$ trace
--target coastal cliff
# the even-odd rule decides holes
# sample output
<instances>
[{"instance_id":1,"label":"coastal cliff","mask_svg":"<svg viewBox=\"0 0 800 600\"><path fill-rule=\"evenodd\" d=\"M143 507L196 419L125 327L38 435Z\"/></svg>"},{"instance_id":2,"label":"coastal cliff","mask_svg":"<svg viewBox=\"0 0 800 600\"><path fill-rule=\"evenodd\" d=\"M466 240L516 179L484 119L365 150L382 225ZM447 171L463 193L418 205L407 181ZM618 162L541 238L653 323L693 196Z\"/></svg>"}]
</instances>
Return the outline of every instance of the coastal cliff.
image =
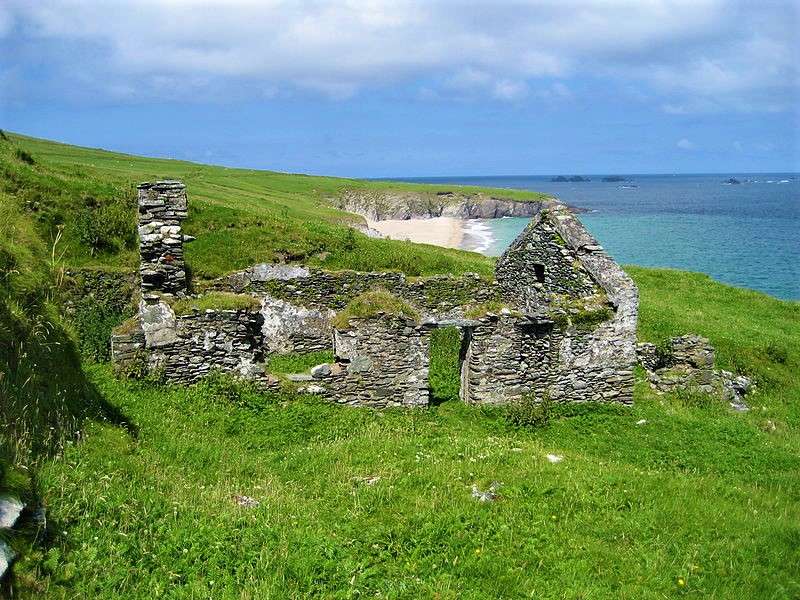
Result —
<instances>
[{"instance_id":1,"label":"coastal cliff","mask_svg":"<svg viewBox=\"0 0 800 600\"><path fill-rule=\"evenodd\" d=\"M333 200L333 204L342 210L360 215L371 221L419 219L441 217L449 217L465 219L486 219L508 217L529 217L538 213L542 205L542 200L520 200L499 197L481 192L469 193L447 191L431 192L409 191L391 191L364 189L348 189L342 191L338 197Z\"/></svg>"}]
</instances>

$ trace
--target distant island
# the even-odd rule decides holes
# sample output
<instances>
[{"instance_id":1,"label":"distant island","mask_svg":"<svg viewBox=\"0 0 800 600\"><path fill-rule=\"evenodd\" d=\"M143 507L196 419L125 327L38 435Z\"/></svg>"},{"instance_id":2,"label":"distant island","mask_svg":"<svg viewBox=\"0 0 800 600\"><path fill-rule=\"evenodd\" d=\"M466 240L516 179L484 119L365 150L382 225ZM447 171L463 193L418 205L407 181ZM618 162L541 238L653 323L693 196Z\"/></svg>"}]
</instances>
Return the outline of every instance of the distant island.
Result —
<instances>
[{"instance_id":1,"label":"distant island","mask_svg":"<svg viewBox=\"0 0 800 600\"><path fill-rule=\"evenodd\" d=\"M604 182L625 182L629 181L626 177L615 175L611 176L606 176L602 178L603 183Z\"/></svg>"},{"instance_id":2,"label":"distant island","mask_svg":"<svg viewBox=\"0 0 800 600\"><path fill-rule=\"evenodd\" d=\"M589 178L575 175L575 176L568 177L562 176L558 176L551 178L551 182L588 182L592 180Z\"/></svg>"}]
</instances>

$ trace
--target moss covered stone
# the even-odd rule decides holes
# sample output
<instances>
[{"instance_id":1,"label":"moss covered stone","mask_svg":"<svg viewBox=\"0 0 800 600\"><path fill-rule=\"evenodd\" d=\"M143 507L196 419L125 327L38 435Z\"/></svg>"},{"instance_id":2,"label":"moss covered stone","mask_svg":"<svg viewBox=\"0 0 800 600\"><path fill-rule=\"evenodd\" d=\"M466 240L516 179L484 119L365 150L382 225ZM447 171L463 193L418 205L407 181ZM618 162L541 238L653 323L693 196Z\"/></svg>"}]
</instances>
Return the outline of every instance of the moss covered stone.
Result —
<instances>
[{"instance_id":1,"label":"moss covered stone","mask_svg":"<svg viewBox=\"0 0 800 600\"><path fill-rule=\"evenodd\" d=\"M397 315L402 315L414 321L419 321L420 316L417 310L403 300L383 289L376 289L357 296L341 311L337 314L333 322L334 326L340 329L348 328L349 319L363 319L373 317L380 314Z\"/></svg>"}]
</instances>

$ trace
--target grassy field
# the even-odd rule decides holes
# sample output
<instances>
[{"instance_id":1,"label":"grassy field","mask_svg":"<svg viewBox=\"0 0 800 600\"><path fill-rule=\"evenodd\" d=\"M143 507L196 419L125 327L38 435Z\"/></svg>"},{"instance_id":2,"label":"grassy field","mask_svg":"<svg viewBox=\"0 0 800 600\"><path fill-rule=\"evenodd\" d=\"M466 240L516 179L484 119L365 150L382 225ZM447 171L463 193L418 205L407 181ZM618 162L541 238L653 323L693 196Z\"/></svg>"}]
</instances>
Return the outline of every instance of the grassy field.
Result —
<instances>
[{"instance_id":1,"label":"grassy field","mask_svg":"<svg viewBox=\"0 0 800 600\"><path fill-rule=\"evenodd\" d=\"M263 394L215 375L188 389L118 380L107 365L80 361L74 324L58 313L59 275L66 264L125 269L133 265L131 183L173 176L187 181L194 212L186 229L199 238L186 249L196 276L208 276L278 256L332 266L399 269L411 273L491 271L491 261L474 254L365 238L340 224L351 217L324 206L324 197L342 186L379 184L229 169L131 157L12 136L0 142L0 343L0 485L47 505L47 529L26 528L9 540L22 555L7 591L21 598L479 598L628 599L681 597L795 599L800 593L800 304L722 285L700 274L629 267L641 291L640 338L656 342L687 331L706 335L718 349L717 364L755 379L750 413L738 414L708 397L654 394L640 377L633 407L583 405L552 408L547 425L522 428L505 410L468 407L458 401L457 333L443 329L434 336L430 379L435 403L430 409L377 411L334 406L309 397ZM289 356L269 362L275 373L303 370L329 355ZM472 485L484 490L498 481L500 499L485 504L472 498ZM256 499L258 507L240 507L241 495Z\"/></svg>"},{"instance_id":2,"label":"grassy field","mask_svg":"<svg viewBox=\"0 0 800 600\"><path fill-rule=\"evenodd\" d=\"M115 380L106 365L91 366L86 373L105 399L124 414L130 428L93 421L80 444L68 444L62 457L41 469L38 482L50 511L50 548L32 550L22 562L18 583L33 598L91 597L282 598L292 597L487 598L797 598L800 593L800 383L797 378L800 323L798 305L718 284L701 275L631 268L643 294L641 338L652 340L687 331L706 333L720 350L719 363L743 370L758 381L750 414L735 414L717 402L688 397L654 395L643 382L637 386L635 407L577 406L554 409L548 427L532 430L509 427L502 411L468 408L454 399L453 337L444 333L436 343L432 381L441 404L428 410L381 412L332 406L307 397L266 397L217 379L179 390ZM471 484L485 490L494 481L501 482L499 501L483 504L471 498ZM261 505L250 509L237 506L235 495L254 497ZM551 465L546 454L563 455L564 461Z\"/></svg>"}]
</instances>

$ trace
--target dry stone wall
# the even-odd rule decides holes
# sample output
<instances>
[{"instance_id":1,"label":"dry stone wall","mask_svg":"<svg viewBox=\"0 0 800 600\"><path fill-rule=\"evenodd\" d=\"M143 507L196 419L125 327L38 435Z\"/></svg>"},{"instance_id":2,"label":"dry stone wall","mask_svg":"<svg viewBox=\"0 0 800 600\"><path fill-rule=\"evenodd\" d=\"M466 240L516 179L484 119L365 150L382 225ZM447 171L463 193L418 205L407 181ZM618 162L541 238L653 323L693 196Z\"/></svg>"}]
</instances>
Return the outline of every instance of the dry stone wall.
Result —
<instances>
[{"instance_id":1,"label":"dry stone wall","mask_svg":"<svg viewBox=\"0 0 800 600\"><path fill-rule=\"evenodd\" d=\"M373 318L351 320L348 328L334 331L334 349L337 368L326 381L327 391L337 403L380 408L404 406L426 406L429 402L429 389L428 385L431 325L422 325L400 316L383 315Z\"/></svg>"},{"instance_id":2,"label":"dry stone wall","mask_svg":"<svg viewBox=\"0 0 800 600\"><path fill-rule=\"evenodd\" d=\"M140 267L141 285L144 292L155 291L172 294L186 292L186 276L183 251L183 236L181 232L181 221L187 217L187 199L184 185L177 181L158 181L154 183L142 183L138 187L139 224L138 228L141 262Z\"/></svg>"},{"instance_id":3,"label":"dry stone wall","mask_svg":"<svg viewBox=\"0 0 800 600\"><path fill-rule=\"evenodd\" d=\"M427 277L410 278L401 273L389 272L328 271L289 265L274 265L262 264L224 277L214 282L211 289L244 293L264 294L307 308L343 309L354 297L376 288L382 288L418 307L426 316L445 318L471 303L481 303L500 299L500 287L476 274L468 274L458 277L444 275Z\"/></svg>"},{"instance_id":4,"label":"dry stone wall","mask_svg":"<svg viewBox=\"0 0 800 600\"><path fill-rule=\"evenodd\" d=\"M261 336L262 318L260 313L247 310L212 310L196 311L187 315L176 315L169 305L156 297L146 296L142 303L140 312L141 326L144 333L148 367L151 372L157 372L170 381L185 383L195 382L213 370L218 370L257 379L263 374L261 349L262 343Z\"/></svg>"},{"instance_id":5,"label":"dry stone wall","mask_svg":"<svg viewBox=\"0 0 800 600\"><path fill-rule=\"evenodd\" d=\"M572 326L565 327L543 319L510 315L490 315L480 320L478 325L467 329L469 344L462 370L461 397L465 402L475 404L501 404L530 395L539 400L546 398L556 402L612 401L626 403L632 403L634 380L633 365L623 357L621 361L611 352L601 357L597 348L607 348L608 324L601 324L594 330L583 330Z\"/></svg>"},{"instance_id":6,"label":"dry stone wall","mask_svg":"<svg viewBox=\"0 0 800 600\"><path fill-rule=\"evenodd\" d=\"M548 201L497 264L495 281L489 282L476 275L410 278L395 272L331 272L299 266L261 264L214 281L209 289L249 294L261 298L261 310L207 310L176 316L168 297L186 294L180 222L186 215L186 191L178 181L140 185L141 286L143 292L136 325L117 332L113 342L115 359L121 366L144 354L150 370L160 370L168 380L192 383L215 368L272 384L261 367L265 353L335 349L336 364L317 367L307 390L324 393L339 403L377 407L427 405L431 330L438 326L457 325L463 332L461 398L470 404L500 404L529 394L558 401L632 401L638 295L635 285L564 205ZM421 325L404 317L382 314L372 318L353 319L345 329L334 329L332 318L354 298L374 288L384 288L414 306L422 314ZM573 301L606 303L599 323L580 319ZM505 303L509 308L473 320L465 318L465 308L494 301ZM303 375L298 381L311 380L312 375Z\"/></svg>"},{"instance_id":7,"label":"dry stone wall","mask_svg":"<svg viewBox=\"0 0 800 600\"><path fill-rule=\"evenodd\" d=\"M509 315L490 315L479 320L476 326L466 328L465 333L468 345L461 376L461 399L469 404L502 404L535 393L541 399L548 387L552 364L556 361L557 345L553 343L553 324Z\"/></svg>"},{"instance_id":8,"label":"dry stone wall","mask_svg":"<svg viewBox=\"0 0 800 600\"><path fill-rule=\"evenodd\" d=\"M117 373L127 373L134 374L145 369L147 360L145 335L138 318L133 320L124 327L114 331L111 335L111 353Z\"/></svg>"},{"instance_id":9,"label":"dry stone wall","mask_svg":"<svg viewBox=\"0 0 800 600\"><path fill-rule=\"evenodd\" d=\"M505 252L497 263L495 273L503 292L529 313L536 314L546 309L550 298L557 294L575 298L589 297L597 293L599 288L582 264L577 249L568 245L546 212L536 216L525 230Z\"/></svg>"},{"instance_id":10,"label":"dry stone wall","mask_svg":"<svg viewBox=\"0 0 800 600\"><path fill-rule=\"evenodd\" d=\"M659 392L673 392L686 390L700 392L720 397L728 402L732 408L738 411L749 410L743 397L751 390L752 382L747 376L736 375L728 371L715 369L715 350L707 338L692 334L671 338L660 348L651 343L641 343L637 345L637 351L640 362L646 371L651 387Z\"/></svg>"},{"instance_id":11,"label":"dry stone wall","mask_svg":"<svg viewBox=\"0 0 800 600\"><path fill-rule=\"evenodd\" d=\"M352 299L365 292L378 288L383 288L414 305L426 320L462 319L465 306L501 300L501 291L499 286L482 278L476 274L466 274L460 277L440 276L409 278L402 273L341 271L333 272L294 266L261 264L219 279L211 285L214 290L252 293L262 297L262 314L264 318L264 343L267 352L305 352L332 348L333 330L331 321L336 311L343 309Z\"/></svg>"}]
</instances>

